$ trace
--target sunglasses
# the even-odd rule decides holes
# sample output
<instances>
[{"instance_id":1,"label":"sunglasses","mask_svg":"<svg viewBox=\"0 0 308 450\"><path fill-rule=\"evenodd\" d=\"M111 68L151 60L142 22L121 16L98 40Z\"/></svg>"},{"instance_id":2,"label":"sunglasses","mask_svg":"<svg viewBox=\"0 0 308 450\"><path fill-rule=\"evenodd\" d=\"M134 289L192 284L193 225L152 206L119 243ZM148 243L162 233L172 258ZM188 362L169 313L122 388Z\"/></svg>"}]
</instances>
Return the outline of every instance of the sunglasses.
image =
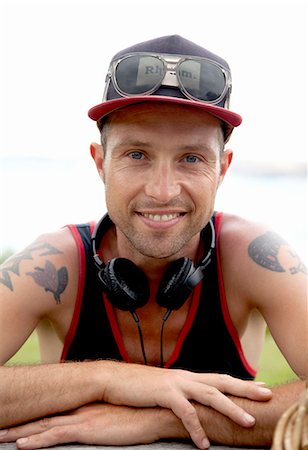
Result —
<instances>
[{"instance_id":1,"label":"sunglasses","mask_svg":"<svg viewBox=\"0 0 308 450\"><path fill-rule=\"evenodd\" d=\"M104 95L104 100L106 100L110 80L119 95L126 97L151 94L158 90L161 86L173 87L179 89L187 98L198 101L210 103L215 105L219 103L225 98L224 106L227 107L232 85L230 71L216 62L206 58L164 54L140 53L134 53L125 55L111 63L106 78L106 85Z\"/></svg>"}]
</instances>

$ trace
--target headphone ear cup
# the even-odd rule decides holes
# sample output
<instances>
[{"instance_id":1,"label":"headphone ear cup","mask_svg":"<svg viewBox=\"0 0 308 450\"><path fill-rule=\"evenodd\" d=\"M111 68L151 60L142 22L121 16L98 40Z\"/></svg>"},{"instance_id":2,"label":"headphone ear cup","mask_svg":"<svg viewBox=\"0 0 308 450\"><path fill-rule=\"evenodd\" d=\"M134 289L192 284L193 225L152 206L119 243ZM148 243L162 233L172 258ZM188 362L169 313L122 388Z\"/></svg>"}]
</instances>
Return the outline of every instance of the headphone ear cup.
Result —
<instances>
[{"instance_id":1,"label":"headphone ear cup","mask_svg":"<svg viewBox=\"0 0 308 450\"><path fill-rule=\"evenodd\" d=\"M104 287L108 299L113 306L124 311L132 311L143 306L147 303L149 296L149 286L148 281L144 273L130 260L123 258L114 258L108 262L104 269L101 270L98 275Z\"/></svg>"},{"instance_id":2,"label":"headphone ear cup","mask_svg":"<svg viewBox=\"0 0 308 450\"><path fill-rule=\"evenodd\" d=\"M182 306L190 295L191 289L186 282L189 277L194 270L194 264L189 258L183 257L173 262L166 272L161 282L156 295L156 302L161 306L171 310L177 310Z\"/></svg>"}]
</instances>

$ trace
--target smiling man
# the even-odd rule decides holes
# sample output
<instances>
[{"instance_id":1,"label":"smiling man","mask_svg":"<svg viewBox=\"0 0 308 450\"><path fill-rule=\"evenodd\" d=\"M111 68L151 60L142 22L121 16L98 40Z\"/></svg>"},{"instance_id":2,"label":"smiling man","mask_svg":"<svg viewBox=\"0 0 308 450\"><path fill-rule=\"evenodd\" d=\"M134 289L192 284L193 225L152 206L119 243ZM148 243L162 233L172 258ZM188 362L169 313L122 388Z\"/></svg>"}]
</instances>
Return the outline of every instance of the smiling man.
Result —
<instances>
[{"instance_id":1,"label":"smiling man","mask_svg":"<svg viewBox=\"0 0 308 450\"><path fill-rule=\"evenodd\" d=\"M37 328L44 365L1 368L0 401L0 442L17 441L18 447L28 449L70 442L113 445L146 443L161 439L191 438L199 449L209 447L209 441L234 445L269 445L278 419L284 410L297 399L304 386L302 380L270 390L261 383L254 383L267 324L280 348L299 378L307 378L307 316L305 267L283 239L262 225L249 222L236 216L215 211L216 193L231 163L233 152L225 147L234 128L242 123L240 116L228 109L231 90L231 74L228 64L218 56L179 36L167 36L136 45L117 54L109 65L103 102L89 110L90 117L98 123L102 142L91 144L91 154L104 184L108 214L96 224L69 225L57 232L42 236L22 252L12 257L1 268L1 362L5 363L20 347L32 331Z\"/></svg>"}]
</instances>

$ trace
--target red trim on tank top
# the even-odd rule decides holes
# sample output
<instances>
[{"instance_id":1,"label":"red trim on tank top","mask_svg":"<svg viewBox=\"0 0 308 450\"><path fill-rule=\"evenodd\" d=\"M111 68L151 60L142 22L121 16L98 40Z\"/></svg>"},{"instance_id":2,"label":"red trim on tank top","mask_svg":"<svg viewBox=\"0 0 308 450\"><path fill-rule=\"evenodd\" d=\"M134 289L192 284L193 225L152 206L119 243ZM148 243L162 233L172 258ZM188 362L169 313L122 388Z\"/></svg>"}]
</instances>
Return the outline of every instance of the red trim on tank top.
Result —
<instances>
[{"instance_id":1,"label":"red trim on tank top","mask_svg":"<svg viewBox=\"0 0 308 450\"><path fill-rule=\"evenodd\" d=\"M118 322L115 315L113 307L109 301L108 300L106 294L103 293L102 296L107 314L113 335L117 345L120 353L124 361L130 363L131 361L126 350L124 343L119 326Z\"/></svg>"},{"instance_id":2,"label":"red trim on tank top","mask_svg":"<svg viewBox=\"0 0 308 450\"><path fill-rule=\"evenodd\" d=\"M185 322L180 334L178 338L174 349L170 358L164 365L164 367L168 368L176 362L180 353L183 343L193 324L198 307L200 299L200 297L202 284L201 282L193 289L193 296L190 308Z\"/></svg>"},{"instance_id":3,"label":"red trim on tank top","mask_svg":"<svg viewBox=\"0 0 308 450\"><path fill-rule=\"evenodd\" d=\"M238 333L231 319L227 303L222 270L220 256L220 239L219 241L223 213L219 212L221 213L216 213L215 220L216 242L217 265L218 271L218 279L219 283L220 299L224 320L231 337L237 349L238 353L245 368L251 375L255 377L257 373L255 369L251 367L246 358L244 354L242 346L239 338Z\"/></svg>"},{"instance_id":4,"label":"red trim on tank top","mask_svg":"<svg viewBox=\"0 0 308 450\"><path fill-rule=\"evenodd\" d=\"M192 301L185 323L179 336L176 343L175 347L169 360L165 363L164 367L169 367L176 361L178 357L183 343L193 323L195 317L199 302L201 290L201 282L194 290ZM118 322L115 315L114 310L111 304L107 299L106 295L102 294L103 299L106 310L111 327L113 335L117 344L120 353L124 361L131 362L131 360L126 350L125 346L119 326Z\"/></svg>"},{"instance_id":5,"label":"red trim on tank top","mask_svg":"<svg viewBox=\"0 0 308 450\"><path fill-rule=\"evenodd\" d=\"M67 225L67 227L71 232L76 244L78 253L79 265L78 286L76 299L74 311L69 330L65 338L62 352L60 362L65 362L66 356L75 335L79 319L82 301L84 289L86 270L86 262L85 251L82 239L79 233L76 225ZM91 235L95 226L94 222L89 222L90 230Z\"/></svg>"}]
</instances>

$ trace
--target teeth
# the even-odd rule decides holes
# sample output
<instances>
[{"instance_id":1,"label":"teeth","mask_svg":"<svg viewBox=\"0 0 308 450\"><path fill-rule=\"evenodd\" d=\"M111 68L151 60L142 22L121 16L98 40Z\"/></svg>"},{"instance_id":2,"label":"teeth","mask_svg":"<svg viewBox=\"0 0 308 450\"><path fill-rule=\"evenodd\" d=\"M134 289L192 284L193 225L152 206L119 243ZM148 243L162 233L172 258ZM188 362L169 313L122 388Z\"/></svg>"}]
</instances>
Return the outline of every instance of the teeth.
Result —
<instances>
[{"instance_id":1,"label":"teeth","mask_svg":"<svg viewBox=\"0 0 308 450\"><path fill-rule=\"evenodd\" d=\"M179 214L178 213L172 214L165 214L161 215L157 214L146 214L146 213L142 215L150 220L157 221L166 221L171 220L179 216Z\"/></svg>"}]
</instances>

